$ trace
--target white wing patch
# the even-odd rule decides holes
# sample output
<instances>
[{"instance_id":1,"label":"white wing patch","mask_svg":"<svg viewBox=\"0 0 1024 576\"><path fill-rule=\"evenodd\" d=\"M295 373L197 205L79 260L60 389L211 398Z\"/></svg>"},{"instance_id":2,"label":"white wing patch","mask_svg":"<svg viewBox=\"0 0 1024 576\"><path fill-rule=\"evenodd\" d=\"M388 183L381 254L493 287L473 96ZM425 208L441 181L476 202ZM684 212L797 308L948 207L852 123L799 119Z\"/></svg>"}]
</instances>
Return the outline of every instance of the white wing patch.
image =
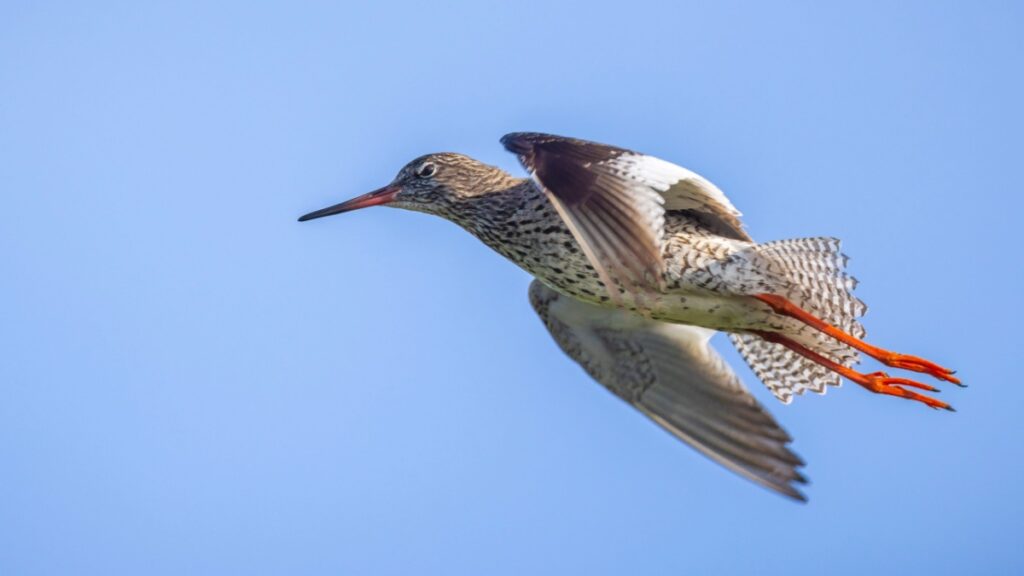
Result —
<instances>
[{"instance_id":1,"label":"white wing patch","mask_svg":"<svg viewBox=\"0 0 1024 576\"><path fill-rule=\"evenodd\" d=\"M640 296L650 288L660 291L664 288L664 269L663 246L666 209L688 210L716 233L732 238L749 239L739 222L739 213L719 189L695 173L660 159L623 149L587 141L535 133L514 133L501 139L507 149L517 154L539 188L544 191L598 273L613 299L617 299L620 288Z\"/></svg>"},{"instance_id":2,"label":"white wing patch","mask_svg":"<svg viewBox=\"0 0 1024 576\"><path fill-rule=\"evenodd\" d=\"M610 168L620 174L658 191L664 198L664 208L668 210L701 210L712 206L737 218L742 215L720 189L698 174L680 166L652 156L629 153L609 162Z\"/></svg>"}]
</instances>

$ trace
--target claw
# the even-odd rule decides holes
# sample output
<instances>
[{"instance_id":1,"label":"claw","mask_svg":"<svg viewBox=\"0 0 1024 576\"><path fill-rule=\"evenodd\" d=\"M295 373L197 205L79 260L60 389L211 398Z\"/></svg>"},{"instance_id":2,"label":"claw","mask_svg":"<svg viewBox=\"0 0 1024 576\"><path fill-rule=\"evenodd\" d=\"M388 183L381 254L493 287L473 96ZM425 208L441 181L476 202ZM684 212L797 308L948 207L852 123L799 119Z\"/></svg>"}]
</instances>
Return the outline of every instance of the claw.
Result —
<instances>
[{"instance_id":1,"label":"claw","mask_svg":"<svg viewBox=\"0 0 1024 576\"><path fill-rule=\"evenodd\" d=\"M940 394L941 390L933 386L905 378L889 377L885 372L875 372L866 376L871 377L876 377L884 379L887 384L903 386L916 388Z\"/></svg>"},{"instance_id":2,"label":"claw","mask_svg":"<svg viewBox=\"0 0 1024 576\"><path fill-rule=\"evenodd\" d=\"M937 392L933 387L909 379L890 377L882 371L869 374L855 374L860 377L849 378L872 392L900 397L921 402L930 407L955 411L949 404L927 396L906 389L905 387L912 387Z\"/></svg>"},{"instance_id":3,"label":"claw","mask_svg":"<svg viewBox=\"0 0 1024 576\"><path fill-rule=\"evenodd\" d=\"M959 386L963 386L958 378L952 375L956 372L929 361L915 356L889 352L887 352L875 357L888 366L922 373L926 373L938 379L950 382Z\"/></svg>"}]
</instances>

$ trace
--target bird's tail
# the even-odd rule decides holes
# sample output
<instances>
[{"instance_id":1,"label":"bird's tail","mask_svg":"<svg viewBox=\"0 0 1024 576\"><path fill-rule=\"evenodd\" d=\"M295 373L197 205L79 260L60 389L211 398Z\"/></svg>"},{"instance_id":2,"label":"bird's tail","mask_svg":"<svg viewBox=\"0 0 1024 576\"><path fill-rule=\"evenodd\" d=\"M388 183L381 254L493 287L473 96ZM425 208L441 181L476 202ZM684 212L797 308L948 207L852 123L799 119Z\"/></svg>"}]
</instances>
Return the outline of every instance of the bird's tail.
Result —
<instances>
[{"instance_id":1,"label":"bird's tail","mask_svg":"<svg viewBox=\"0 0 1024 576\"><path fill-rule=\"evenodd\" d=\"M763 259L767 268L785 280L776 294L788 299L819 318L861 340L866 332L858 320L866 311L866 305L852 294L857 281L844 271L848 258L840 251L840 240L833 238L805 238L770 242L754 247L755 256ZM824 393L828 385L840 385L839 375L807 359L780 345L750 334L731 334L732 341L753 371L784 404L805 391ZM806 326L794 325L792 336L820 354L848 367L859 362L858 352Z\"/></svg>"}]
</instances>

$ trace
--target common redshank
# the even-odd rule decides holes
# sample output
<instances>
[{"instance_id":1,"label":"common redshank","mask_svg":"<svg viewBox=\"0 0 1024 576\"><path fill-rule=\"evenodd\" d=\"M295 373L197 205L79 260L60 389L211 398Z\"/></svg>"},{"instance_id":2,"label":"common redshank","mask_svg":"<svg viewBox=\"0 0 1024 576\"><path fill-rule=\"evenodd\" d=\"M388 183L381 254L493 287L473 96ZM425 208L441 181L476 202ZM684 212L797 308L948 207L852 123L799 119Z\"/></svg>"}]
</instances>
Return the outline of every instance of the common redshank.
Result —
<instances>
[{"instance_id":1,"label":"common redshank","mask_svg":"<svg viewBox=\"0 0 1024 576\"><path fill-rule=\"evenodd\" d=\"M806 482L798 470L804 463L788 448L791 438L762 407L708 342L716 331L726 332L759 379L785 404L806 391L821 393L844 377L873 392L915 400L933 408L953 409L947 404L914 390L937 391L933 386L880 372L864 373L852 369L862 352L891 367L920 372L960 386L952 370L915 356L896 353L866 343L859 320L867 307L851 293L856 281L845 272L846 259L836 238L807 238L755 243L743 228L739 212L717 186L692 171L651 156L588 141L538 133L512 133L500 139L506 149L516 154L532 178L519 178L455 152L431 154L412 160L384 188L300 217L300 222L380 204L433 214L453 221L535 277L529 289L530 302L559 346L599 383L686 443L735 472L794 499L806 499L793 484Z\"/></svg>"}]
</instances>

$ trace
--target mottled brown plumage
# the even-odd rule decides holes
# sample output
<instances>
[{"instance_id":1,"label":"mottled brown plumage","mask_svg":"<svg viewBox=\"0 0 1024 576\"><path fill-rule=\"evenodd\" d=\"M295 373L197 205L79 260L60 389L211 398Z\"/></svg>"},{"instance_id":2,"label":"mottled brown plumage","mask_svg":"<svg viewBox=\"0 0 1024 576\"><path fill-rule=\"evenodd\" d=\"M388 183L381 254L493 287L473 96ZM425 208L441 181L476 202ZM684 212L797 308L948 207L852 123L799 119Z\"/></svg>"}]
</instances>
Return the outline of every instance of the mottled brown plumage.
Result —
<instances>
[{"instance_id":1,"label":"mottled brown plumage","mask_svg":"<svg viewBox=\"0 0 1024 576\"><path fill-rule=\"evenodd\" d=\"M761 407L707 343L714 331L726 331L759 378L785 403L805 391L821 392L844 376L874 391L918 400L936 408L949 406L908 389L933 387L880 373L862 374L851 370L862 351L892 366L923 372L958 384L951 371L916 357L892 353L863 343L864 330L858 320L867 308L851 293L856 282L844 272L846 261L835 238L812 238L756 244L742 227L738 212L721 191L704 178L679 166L621 148L544 134L521 133L505 136L501 143L518 156L533 178L517 178L458 153L424 155L403 167L392 183L374 192L302 217L301 221L377 204L436 214L459 225L535 277L529 300L560 347L600 383L685 442L736 472L793 498L803 498L792 484L804 481L796 469L803 464L787 447L790 438Z\"/></svg>"}]
</instances>

